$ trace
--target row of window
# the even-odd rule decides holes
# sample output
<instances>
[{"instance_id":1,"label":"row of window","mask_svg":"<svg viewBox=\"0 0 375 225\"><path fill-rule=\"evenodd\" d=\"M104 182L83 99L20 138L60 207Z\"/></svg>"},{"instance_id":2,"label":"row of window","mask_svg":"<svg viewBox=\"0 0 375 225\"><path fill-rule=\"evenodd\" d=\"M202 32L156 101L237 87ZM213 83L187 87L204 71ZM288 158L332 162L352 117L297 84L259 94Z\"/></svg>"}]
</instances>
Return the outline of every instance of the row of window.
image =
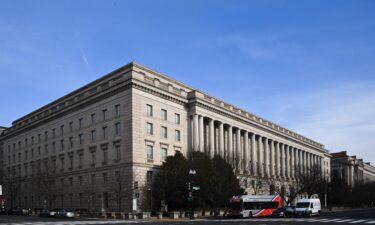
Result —
<instances>
[{"instance_id":1,"label":"row of window","mask_svg":"<svg viewBox=\"0 0 375 225\"><path fill-rule=\"evenodd\" d=\"M149 104L147 104L146 107L146 115L149 117L153 117L153 106ZM168 113L166 109L161 109L160 116L160 117L163 121L167 121L168 119ZM176 124L180 124L181 120L180 122L180 114L176 113L174 115L174 123Z\"/></svg>"},{"instance_id":2,"label":"row of window","mask_svg":"<svg viewBox=\"0 0 375 225\"><path fill-rule=\"evenodd\" d=\"M46 158L42 160L33 161L29 163L24 163L24 170L22 171L21 163L17 166L7 167L8 173L15 177L22 177L22 173L24 177L32 176L37 174L46 173L56 173L59 167L60 172L62 172L66 169L66 165L65 154L60 154L57 158L56 156L49 158L51 159ZM89 166L94 168L97 164L97 162L96 155L97 157L96 147L91 147L89 150L90 162ZM109 163L109 155L108 145L104 144L101 148L102 152L102 165L105 165ZM115 163L119 162L121 157L121 147L119 142L114 144L113 153ZM82 150L77 151L78 157L78 163L77 168L80 169L84 166L84 151ZM73 170L74 166L74 152L69 152L67 156L68 160L68 170Z\"/></svg>"},{"instance_id":3,"label":"row of window","mask_svg":"<svg viewBox=\"0 0 375 225\"><path fill-rule=\"evenodd\" d=\"M37 144L34 142L41 143L42 141L42 134L38 134L37 137L36 135L37 139L36 141L33 135L30 138L31 145ZM94 125L97 121L97 114L93 112L90 116L90 121L91 125ZM106 121L108 118L108 109L103 109L102 112L102 121ZM120 106L119 104L114 106L115 117L120 117ZM82 129L84 125L84 118L79 118L78 121L78 129ZM70 120L69 125L69 132L73 132L74 128L74 122ZM63 136L65 131L65 127L64 125L60 125L60 136ZM52 128L51 132L52 134L52 138L53 138L57 137L57 133L56 128ZM44 141L48 141L49 137L49 131L45 131L44 134ZM29 145L29 139L25 137L24 143L24 147L28 147ZM18 141L18 149L19 151L22 147L21 141ZM16 149L16 143L13 143L13 151L17 150ZM8 145L8 153L10 153L11 147L11 145Z\"/></svg>"},{"instance_id":4,"label":"row of window","mask_svg":"<svg viewBox=\"0 0 375 225\"><path fill-rule=\"evenodd\" d=\"M114 124L114 126L115 136L119 136L121 133L121 129L120 122L118 122ZM106 126L102 127L102 140L107 140L108 138L108 128L109 127ZM90 131L90 142L93 143L97 140L96 130L95 129ZM74 138L72 135L68 140L68 147L69 149L73 149L75 143ZM79 135L78 133L78 145L81 146L84 144L84 133L80 133ZM60 147L60 151L61 151L65 150L65 139L61 139L59 143ZM45 145L44 146L44 155L48 155L49 151L49 145L47 144ZM56 153L56 142L52 142L51 147L52 145L52 153ZM24 154L24 160L28 160L29 156L29 152L27 149ZM31 159L33 159L35 155L34 150L35 149L30 149ZM41 154L41 146L37 147L37 153L40 158ZM21 152L19 152L18 155L18 162L22 161L21 160ZM13 154L13 160L12 162L15 163L16 161L16 154ZM8 155L8 163L11 164L11 159L11 155Z\"/></svg>"},{"instance_id":5,"label":"row of window","mask_svg":"<svg viewBox=\"0 0 375 225\"><path fill-rule=\"evenodd\" d=\"M154 131L153 127L153 123L149 122L146 122L146 134L149 135L153 135ZM168 131L167 127L163 126L161 126L161 130L160 135L161 133L161 138L166 139L168 138ZM180 142L181 140L181 131L176 129L175 132L175 141Z\"/></svg>"}]
</instances>

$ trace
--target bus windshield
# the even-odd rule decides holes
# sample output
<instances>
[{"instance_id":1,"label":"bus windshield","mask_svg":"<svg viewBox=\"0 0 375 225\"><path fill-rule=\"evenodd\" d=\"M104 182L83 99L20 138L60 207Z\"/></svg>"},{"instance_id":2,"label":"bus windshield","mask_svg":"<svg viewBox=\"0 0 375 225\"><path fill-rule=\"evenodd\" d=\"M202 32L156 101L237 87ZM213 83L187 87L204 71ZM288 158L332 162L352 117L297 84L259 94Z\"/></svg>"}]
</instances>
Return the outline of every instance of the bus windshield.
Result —
<instances>
[{"instance_id":1,"label":"bus windshield","mask_svg":"<svg viewBox=\"0 0 375 225\"><path fill-rule=\"evenodd\" d=\"M233 202L229 204L229 208L232 209L238 210L242 210L242 203L240 202Z\"/></svg>"}]
</instances>

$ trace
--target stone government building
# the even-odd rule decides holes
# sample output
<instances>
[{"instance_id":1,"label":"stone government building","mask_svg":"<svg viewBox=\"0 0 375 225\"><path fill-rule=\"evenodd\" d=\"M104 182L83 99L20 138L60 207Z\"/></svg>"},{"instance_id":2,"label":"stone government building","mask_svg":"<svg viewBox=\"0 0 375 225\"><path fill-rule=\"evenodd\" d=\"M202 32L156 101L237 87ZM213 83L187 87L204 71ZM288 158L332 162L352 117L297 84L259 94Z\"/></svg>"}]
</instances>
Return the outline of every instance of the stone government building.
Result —
<instances>
[{"instance_id":1,"label":"stone government building","mask_svg":"<svg viewBox=\"0 0 375 225\"><path fill-rule=\"evenodd\" d=\"M21 190L15 204L22 207L41 208L46 206L46 196L39 191L41 174L44 166L53 177L53 183L60 188L53 195L53 207L84 208L99 210L117 210L120 203L123 210L130 211L137 205L140 210L149 210L151 203L151 183L154 172L168 156L180 150L185 156L190 151L205 151L210 155L219 154L233 165L243 187L249 193L253 193L252 186L257 179L274 180L277 186L285 185L287 187L296 175L295 167L304 172L313 165L319 165L327 178L330 173L330 155L323 145L294 132L179 82L136 63L132 62L85 86L44 106L13 122L11 127L5 130L0 137L1 166L7 174L20 180ZM120 202L116 200L116 181L120 176L125 178L124 199Z\"/></svg>"}]
</instances>

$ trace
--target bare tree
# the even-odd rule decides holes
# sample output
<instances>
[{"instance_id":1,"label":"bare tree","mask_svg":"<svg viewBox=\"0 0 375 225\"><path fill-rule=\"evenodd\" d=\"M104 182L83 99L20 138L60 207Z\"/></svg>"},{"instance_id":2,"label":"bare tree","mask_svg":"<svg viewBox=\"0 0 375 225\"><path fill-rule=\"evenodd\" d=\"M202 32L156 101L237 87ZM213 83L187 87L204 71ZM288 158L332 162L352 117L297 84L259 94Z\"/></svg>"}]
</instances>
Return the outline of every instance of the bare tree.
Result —
<instances>
[{"instance_id":1,"label":"bare tree","mask_svg":"<svg viewBox=\"0 0 375 225\"><path fill-rule=\"evenodd\" d=\"M55 201L58 195L59 195L64 192L63 191L61 186L57 184L55 177L56 177L55 173L55 169L53 165L50 164L48 160L45 160L43 164L41 169L40 170L38 169L39 184L37 187L37 192L38 190L40 196L42 196L46 199L48 206L50 209L54 207Z\"/></svg>"},{"instance_id":2,"label":"bare tree","mask_svg":"<svg viewBox=\"0 0 375 225\"><path fill-rule=\"evenodd\" d=\"M9 172L5 172L1 167L0 170L0 181L3 185L4 189L4 195L9 197L10 203L10 207L14 207L15 205L16 198L18 197L20 190L20 184L16 176L13 174Z\"/></svg>"},{"instance_id":3,"label":"bare tree","mask_svg":"<svg viewBox=\"0 0 375 225\"><path fill-rule=\"evenodd\" d=\"M87 211L90 212L95 204L94 200L95 198L96 192L98 191L96 183L97 182L93 180L89 181L87 178L86 181L83 186L83 191L87 196Z\"/></svg>"},{"instance_id":4,"label":"bare tree","mask_svg":"<svg viewBox=\"0 0 375 225\"><path fill-rule=\"evenodd\" d=\"M292 184L289 190L286 195L288 196L287 204L291 204L297 196L303 194L307 194L308 198L309 198L313 195L319 193L322 187L326 187L324 185L325 181L322 175L321 167L317 165L314 165L304 171L300 170L300 168L296 167L295 172L296 170L295 178L292 182Z\"/></svg>"},{"instance_id":5,"label":"bare tree","mask_svg":"<svg viewBox=\"0 0 375 225\"><path fill-rule=\"evenodd\" d=\"M253 188L254 194L254 195L261 194L259 193L263 192L264 188L264 184L262 183L264 183L263 179L259 176L257 176L251 183L251 187Z\"/></svg>"},{"instance_id":6,"label":"bare tree","mask_svg":"<svg viewBox=\"0 0 375 225\"><path fill-rule=\"evenodd\" d=\"M115 174L111 174L111 180L112 184L110 186L110 190L113 194L114 199L116 202L117 208L120 213L121 213L123 200L125 199L126 195L131 189L131 186L129 189L129 177L127 177L125 169L121 169L116 171L115 170Z\"/></svg>"}]
</instances>

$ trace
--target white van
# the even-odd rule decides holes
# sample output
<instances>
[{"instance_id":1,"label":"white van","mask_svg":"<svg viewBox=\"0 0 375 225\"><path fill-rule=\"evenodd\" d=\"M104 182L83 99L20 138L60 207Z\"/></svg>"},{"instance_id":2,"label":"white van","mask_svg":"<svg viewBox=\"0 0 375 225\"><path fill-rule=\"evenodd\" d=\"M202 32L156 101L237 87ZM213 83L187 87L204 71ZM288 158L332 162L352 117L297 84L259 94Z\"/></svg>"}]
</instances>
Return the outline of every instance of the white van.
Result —
<instances>
[{"instance_id":1,"label":"white van","mask_svg":"<svg viewBox=\"0 0 375 225\"><path fill-rule=\"evenodd\" d=\"M320 199L301 199L296 202L295 212L296 216L301 216L310 217L314 215L320 216L319 215L321 211L321 204Z\"/></svg>"}]
</instances>

